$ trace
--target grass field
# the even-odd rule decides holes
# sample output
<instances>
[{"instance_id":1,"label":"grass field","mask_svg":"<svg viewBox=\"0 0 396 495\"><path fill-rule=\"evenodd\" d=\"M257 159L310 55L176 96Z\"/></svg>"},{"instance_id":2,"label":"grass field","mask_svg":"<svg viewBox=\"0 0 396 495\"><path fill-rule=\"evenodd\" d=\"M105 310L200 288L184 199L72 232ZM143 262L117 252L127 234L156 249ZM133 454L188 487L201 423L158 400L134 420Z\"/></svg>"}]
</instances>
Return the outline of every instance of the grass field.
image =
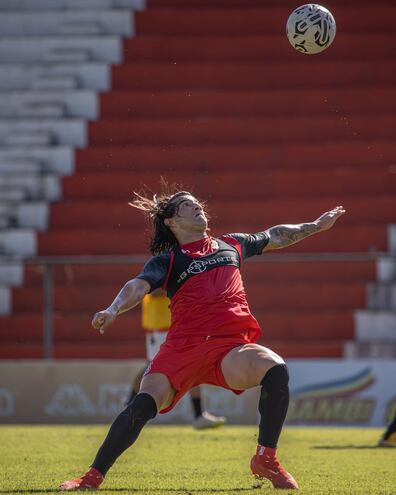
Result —
<instances>
[{"instance_id":1,"label":"grass field","mask_svg":"<svg viewBox=\"0 0 396 495\"><path fill-rule=\"evenodd\" d=\"M249 460L255 447L256 427L228 427L212 431L197 432L190 427L150 426L145 429L135 445L121 457L109 473L101 491L105 493L191 495L236 494L255 495L274 492L269 482L257 482L249 472ZM319 495L334 494L364 494L387 495L396 494L396 449L382 449L374 447L382 430L376 429L285 428L279 447L279 458L299 482L301 494ZM91 461L108 428L103 426L1 426L0 431L0 494L11 493L50 493L55 491L60 482L83 473ZM288 490L279 493L296 493Z\"/></svg>"}]
</instances>

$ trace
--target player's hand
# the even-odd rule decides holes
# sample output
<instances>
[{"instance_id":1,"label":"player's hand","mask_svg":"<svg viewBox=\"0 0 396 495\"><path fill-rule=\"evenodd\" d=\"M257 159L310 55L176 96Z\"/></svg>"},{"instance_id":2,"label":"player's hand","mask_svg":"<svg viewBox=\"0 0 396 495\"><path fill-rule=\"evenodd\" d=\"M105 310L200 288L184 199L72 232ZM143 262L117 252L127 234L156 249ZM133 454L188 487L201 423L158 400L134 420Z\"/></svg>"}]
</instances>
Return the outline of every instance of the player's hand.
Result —
<instances>
[{"instance_id":1,"label":"player's hand","mask_svg":"<svg viewBox=\"0 0 396 495\"><path fill-rule=\"evenodd\" d=\"M107 328L113 323L117 316L117 314L109 309L102 311L96 313L93 318L92 323L93 328L97 330L102 334L104 334L105 329Z\"/></svg>"},{"instance_id":2,"label":"player's hand","mask_svg":"<svg viewBox=\"0 0 396 495\"><path fill-rule=\"evenodd\" d=\"M321 231L330 229L332 227L339 217L343 215L346 211L343 207L344 206L337 206L337 207L321 215L314 223L316 223L320 229Z\"/></svg>"}]
</instances>

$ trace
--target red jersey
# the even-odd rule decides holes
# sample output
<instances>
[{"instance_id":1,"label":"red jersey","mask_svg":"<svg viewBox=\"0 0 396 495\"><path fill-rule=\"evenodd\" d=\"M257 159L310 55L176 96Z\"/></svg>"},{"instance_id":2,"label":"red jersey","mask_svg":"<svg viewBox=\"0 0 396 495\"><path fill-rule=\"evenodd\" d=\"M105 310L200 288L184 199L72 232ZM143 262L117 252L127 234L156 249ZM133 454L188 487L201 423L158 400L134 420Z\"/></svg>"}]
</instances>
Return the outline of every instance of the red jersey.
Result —
<instances>
[{"instance_id":1,"label":"red jersey","mask_svg":"<svg viewBox=\"0 0 396 495\"><path fill-rule=\"evenodd\" d=\"M142 272L137 278L144 279L150 284L151 290L162 286L166 289L171 300L171 326L168 333L168 340L180 339L180 346L192 337L204 337L229 336L245 334L247 341L255 341L261 333L260 325L250 312L240 272L241 260L260 253L268 242L268 236L263 232L256 234L230 234L219 239L208 236L198 241L176 247L170 252L155 256L147 262Z\"/></svg>"}]
</instances>

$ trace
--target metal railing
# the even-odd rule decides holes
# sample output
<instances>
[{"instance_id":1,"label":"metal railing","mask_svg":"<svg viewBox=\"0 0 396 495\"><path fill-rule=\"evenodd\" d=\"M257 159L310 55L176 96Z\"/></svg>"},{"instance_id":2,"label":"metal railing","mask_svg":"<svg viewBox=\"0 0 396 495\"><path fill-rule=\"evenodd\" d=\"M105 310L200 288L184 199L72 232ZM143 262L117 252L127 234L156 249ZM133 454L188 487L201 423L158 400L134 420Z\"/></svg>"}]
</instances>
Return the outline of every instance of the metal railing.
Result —
<instances>
[{"instance_id":1,"label":"metal railing","mask_svg":"<svg viewBox=\"0 0 396 495\"><path fill-rule=\"evenodd\" d=\"M50 360L53 356L53 315L54 311L53 304L53 289L54 285L53 276L54 266L101 265L131 265L142 264L148 259L148 255L121 255L91 256L85 255L83 256L64 256L42 257L27 258L7 257L0 257L0 265L28 265L41 266L43 270L43 357ZM394 259L396 263L396 254L385 252L364 252L362 253L266 253L265 256L256 256L245 261L248 263L262 263L335 262L356 262L377 261L380 259Z\"/></svg>"}]
</instances>

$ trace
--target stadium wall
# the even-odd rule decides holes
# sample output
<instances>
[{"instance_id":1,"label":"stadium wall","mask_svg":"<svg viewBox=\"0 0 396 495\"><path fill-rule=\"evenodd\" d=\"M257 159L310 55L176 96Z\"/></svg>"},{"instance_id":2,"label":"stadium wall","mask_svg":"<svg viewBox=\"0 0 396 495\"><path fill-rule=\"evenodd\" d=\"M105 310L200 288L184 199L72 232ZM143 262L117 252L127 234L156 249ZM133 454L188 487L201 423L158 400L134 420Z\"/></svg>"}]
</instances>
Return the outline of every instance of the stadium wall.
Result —
<instances>
[{"instance_id":1,"label":"stadium wall","mask_svg":"<svg viewBox=\"0 0 396 495\"><path fill-rule=\"evenodd\" d=\"M144 364L143 360L125 361L66 361L62 362L4 361L0 363L0 423L35 423L74 424L109 423L120 410L128 394L132 378ZM396 410L396 390L393 383L396 372L396 362L383 360L363 360L347 361L338 359L296 360L287 361L290 369L292 398L287 421L289 425L383 426ZM211 412L226 415L230 424L253 424L257 422L257 407L258 389L249 390L240 396L216 387L204 386L205 405ZM191 422L192 414L189 398L184 398L171 413L158 416L154 422L166 424Z\"/></svg>"}]
</instances>

